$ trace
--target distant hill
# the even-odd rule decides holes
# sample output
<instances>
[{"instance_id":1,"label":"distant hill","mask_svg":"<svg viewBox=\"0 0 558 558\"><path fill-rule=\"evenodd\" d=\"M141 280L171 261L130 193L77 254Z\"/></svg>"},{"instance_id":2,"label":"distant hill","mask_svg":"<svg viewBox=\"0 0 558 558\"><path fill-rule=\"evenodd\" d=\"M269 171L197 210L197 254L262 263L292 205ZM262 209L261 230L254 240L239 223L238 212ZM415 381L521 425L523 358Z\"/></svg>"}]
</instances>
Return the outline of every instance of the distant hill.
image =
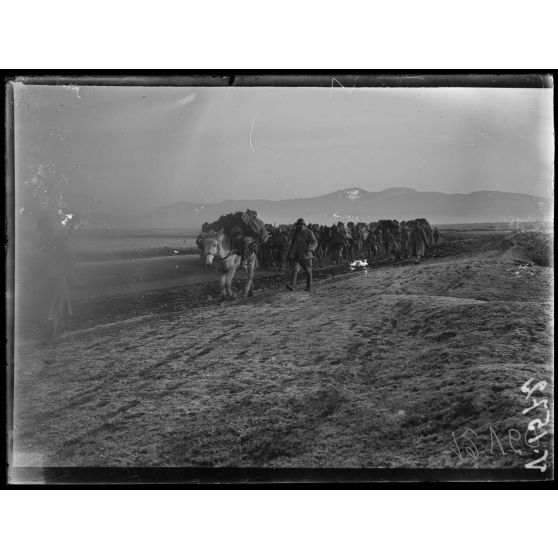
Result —
<instances>
[{"instance_id":1,"label":"distant hill","mask_svg":"<svg viewBox=\"0 0 558 558\"><path fill-rule=\"evenodd\" d=\"M479 191L468 194L447 194L436 192L420 192L410 188L394 188L373 192L358 188L348 188L318 197L277 201L257 200L240 200L209 204L200 204L188 202L179 202L152 210L142 215L134 222L134 226L145 228L200 228L202 223L214 221L221 215L250 208L258 211L258 216L268 223L284 224L293 222L299 217L304 217L309 222L328 224L338 221L375 221L389 218L403 220L419 217L424 217L433 223L471 223L475 222L540 221L549 217L552 208L550 200L529 195L494 191Z\"/></svg>"}]
</instances>

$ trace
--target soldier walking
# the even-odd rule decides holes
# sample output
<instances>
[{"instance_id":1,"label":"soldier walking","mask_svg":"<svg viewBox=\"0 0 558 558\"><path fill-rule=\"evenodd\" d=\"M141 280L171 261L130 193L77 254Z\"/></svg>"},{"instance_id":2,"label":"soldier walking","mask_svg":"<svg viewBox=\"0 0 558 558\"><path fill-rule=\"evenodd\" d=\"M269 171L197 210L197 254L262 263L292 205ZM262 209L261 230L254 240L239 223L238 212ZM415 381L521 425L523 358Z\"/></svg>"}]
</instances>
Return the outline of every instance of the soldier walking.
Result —
<instances>
[{"instance_id":1,"label":"soldier walking","mask_svg":"<svg viewBox=\"0 0 558 558\"><path fill-rule=\"evenodd\" d=\"M294 291L295 289L298 272L302 266L306 274L306 291L310 291L312 282L312 259L318 244L314 234L311 230L307 228L303 219L299 218L296 223L287 258L289 261L291 273L291 282L286 284L287 289Z\"/></svg>"}]
</instances>

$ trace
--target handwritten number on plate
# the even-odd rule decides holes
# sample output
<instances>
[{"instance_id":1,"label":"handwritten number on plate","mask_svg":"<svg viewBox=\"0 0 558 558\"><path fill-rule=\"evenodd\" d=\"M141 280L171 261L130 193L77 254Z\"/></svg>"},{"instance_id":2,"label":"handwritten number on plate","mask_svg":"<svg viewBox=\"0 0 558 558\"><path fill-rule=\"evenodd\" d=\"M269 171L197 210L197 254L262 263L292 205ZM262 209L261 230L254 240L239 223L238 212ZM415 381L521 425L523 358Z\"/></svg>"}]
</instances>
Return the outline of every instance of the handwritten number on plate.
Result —
<instances>
[{"instance_id":1,"label":"handwritten number on plate","mask_svg":"<svg viewBox=\"0 0 558 558\"><path fill-rule=\"evenodd\" d=\"M540 391L544 391L547 385L547 381L540 381L531 389L529 389L530 384L535 380L531 378L530 380L526 381L522 387L521 386L521 391L526 394L526 399L529 399L534 391L538 389L540 389Z\"/></svg>"},{"instance_id":2,"label":"handwritten number on plate","mask_svg":"<svg viewBox=\"0 0 558 558\"><path fill-rule=\"evenodd\" d=\"M546 459L548 455L548 450L545 450L544 455L539 458L525 465L525 468L530 469L538 469L542 472L545 472L548 467L548 465L546 462ZM544 460L545 462L545 463L541 466L537 465Z\"/></svg>"},{"instance_id":3,"label":"handwritten number on plate","mask_svg":"<svg viewBox=\"0 0 558 558\"><path fill-rule=\"evenodd\" d=\"M535 398L533 398L534 404L530 407L522 411L523 414L526 414L540 405L544 405L544 407L548 412L548 401L546 398L539 401Z\"/></svg>"}]
</instances>

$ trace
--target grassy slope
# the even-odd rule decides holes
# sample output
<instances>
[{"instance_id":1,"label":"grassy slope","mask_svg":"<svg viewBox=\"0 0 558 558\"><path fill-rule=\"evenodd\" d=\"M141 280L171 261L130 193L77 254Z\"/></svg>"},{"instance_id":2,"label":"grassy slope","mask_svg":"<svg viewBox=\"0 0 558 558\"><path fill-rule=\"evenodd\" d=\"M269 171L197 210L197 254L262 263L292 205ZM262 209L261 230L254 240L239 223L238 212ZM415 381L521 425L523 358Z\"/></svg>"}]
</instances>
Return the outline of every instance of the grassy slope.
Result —
<instances>
[{"instance_id":1,"label":"grassy slope","mask_svg":"<svg viewBox=\"0 0 558 558\"><path fill-rule=\"evenodd\" d=\"M341 281L321 283L312 294L283 292L257 296L255 300L158 316L142 317L66 335L58 346L44 350L31 343L17 347L15 455L21 465L178 466L493 467L522 466L536 456L523 443L513 443L524 455L516 455L507 444L509 428L525 432L529 419L521 413L527 405L519 387L530 377L552 381L549 288L552 272L547 268L520 266L513 253L490 253L420 265L383 269ZM452 452L452 431L458 439L467 427L477 432L478 459L464 453L462 461ZM505 454L490 444L489 426L498 434Z\"/></svg>"}]
</instances>

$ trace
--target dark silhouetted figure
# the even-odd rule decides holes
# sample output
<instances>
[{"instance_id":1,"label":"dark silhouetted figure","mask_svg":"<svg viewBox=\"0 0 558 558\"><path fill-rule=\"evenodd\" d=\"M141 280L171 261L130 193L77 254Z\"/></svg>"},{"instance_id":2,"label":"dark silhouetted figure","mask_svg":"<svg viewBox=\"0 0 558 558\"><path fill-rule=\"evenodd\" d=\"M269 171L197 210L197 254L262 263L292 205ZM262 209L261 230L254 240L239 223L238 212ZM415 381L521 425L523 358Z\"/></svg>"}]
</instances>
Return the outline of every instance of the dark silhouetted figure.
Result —
<instances>
[{"instance_id":1,"label":"dark silhouetted figure","mask_svg":"<svg viewBox=\"0 0 558 558\"><path fill-rule=\"evenodd\" d=\"M301 266L306 274L306 291L310 291L312 282L312 259L318 244L314 234L310 229L306 228L304 220L300 217L295 224L295 228L289 249L287 257L289 261L291 272L291 281L285 285L290 290L295 290L297 275Z\"/></svg>"},{"instance_id":2,"label":"dark silhouetted figure","mask_svg":"<svg viewBox=\"0 0 558 558\"><path fill-rule=\"evenodd\" d=\"M71 316L72 312L70 296L70 284L75 281L75 258L67 242L67 238L72 226L66 231L58 231L55 222L47 215L41 215L37 222L37 229L41 252L45 262L45 270L44 279L46 288L48 308L48 331L44 343L52 342L58 338L63 330L63 321L65 316Z\"/></svg>"}]
</instances>

